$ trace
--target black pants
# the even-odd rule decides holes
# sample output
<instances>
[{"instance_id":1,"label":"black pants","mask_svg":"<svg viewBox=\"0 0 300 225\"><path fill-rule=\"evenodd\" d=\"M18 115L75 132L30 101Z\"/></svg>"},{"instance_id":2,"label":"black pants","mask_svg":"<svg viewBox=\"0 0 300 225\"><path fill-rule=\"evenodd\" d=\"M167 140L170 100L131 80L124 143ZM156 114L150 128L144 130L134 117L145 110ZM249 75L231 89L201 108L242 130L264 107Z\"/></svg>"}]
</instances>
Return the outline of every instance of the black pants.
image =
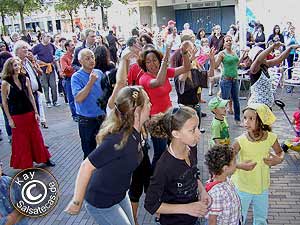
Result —
<instances>
[{"instance_id":1,"label":"black pants","mask_svg":"<svg viewBox=\"0 0 300 225\"><path fill-rule=\"evenodd\" d=\"M133 202L138 203L140 198L144 191L145 194L146 192L150 182L151 173L152 173L151 169L151 165L148 153L149 145L147 146L143 146L143 155L144 153L143 159L141 163L136 169L133 173L132 178L132 179L129 191L129 197L132 203Z\"/></svg>"},{"instance_id":2,"label":"black pants","mask_svg":"<svg viewBox=\"0 0 300 225\"><path fill-rule=\"evenodd\" d=\"M105 117L106 116L100 116L96 118L90 118L82 116L78 116L79 118L78 127L79 125L79 133L81 140L82 149L84 154L84 160L96 147L96 136L103 121Z\"/></svg>"},{"instance_id":3,"label":"black pants","mask_svg":"<svg viewBox=\"0 0 300 225\"><path fill-rule=\"evenodd\" d=\"M288 55L287 60L288 68L291 67L293 67L294 57L295 59L295 54L289 54L289 57ZM291 79L292 77L292 69L289 69L288 72L288 79Z\"/></svg>"}]
</instances>

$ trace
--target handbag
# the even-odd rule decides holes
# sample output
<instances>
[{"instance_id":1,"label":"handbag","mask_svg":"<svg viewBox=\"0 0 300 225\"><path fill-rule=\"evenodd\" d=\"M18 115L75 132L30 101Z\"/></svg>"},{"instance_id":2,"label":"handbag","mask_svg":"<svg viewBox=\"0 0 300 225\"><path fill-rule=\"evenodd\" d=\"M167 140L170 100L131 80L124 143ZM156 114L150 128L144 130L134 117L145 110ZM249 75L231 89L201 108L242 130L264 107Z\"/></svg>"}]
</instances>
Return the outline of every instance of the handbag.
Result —
<instances>
[{"instance_id":1,"label":"handbag","mask_svg":"<svg viewBox=\"0 0 300 225\"><path fill-rule=\"evenodd\" d=\"M191 69L192 81L194 88L198 88L199 87L204 88L208 88L208 76L207 71L201 71L198 69Z\"/></svg>"}]
</instances>

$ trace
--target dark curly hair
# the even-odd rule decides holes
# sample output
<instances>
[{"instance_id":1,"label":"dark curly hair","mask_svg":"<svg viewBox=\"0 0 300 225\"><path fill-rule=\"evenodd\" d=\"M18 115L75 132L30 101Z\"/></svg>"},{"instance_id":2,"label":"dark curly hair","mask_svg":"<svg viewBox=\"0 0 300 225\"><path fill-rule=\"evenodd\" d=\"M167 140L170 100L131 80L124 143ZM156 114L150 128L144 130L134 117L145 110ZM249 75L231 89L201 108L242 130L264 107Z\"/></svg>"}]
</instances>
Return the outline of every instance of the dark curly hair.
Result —
<instances>
[{"instance_id":1,"label":"dark curly hair","mask_svg":"<svg viewBox=\"0 0 300 225\"><path fill-rule=\"evenodd\" d=\"M229 166L231 161L233 160L235 155L233 149L227 145L216 145L209 149L209 150L205 155L205 164L208 166L209 174L210 172L211 176L216 175L220 175L222 174L222 170L225 165Z\"/></svg>"},{"instance_id":2,"label":"dark curly hair","mask_svg":"<svg viewBox=\"0 0 300 225\"><path fill-rule=\"evenodd\" d=\"M153 44L152 38L148 35L148 34L144 33L140 35L139 39L140 43L142 43L142 39L144 39L145 40L147 44Z\"/></svg>"},{"instance_id":3,"label":"dark curly hair","mask_svg":"<svg viewBox=\"0 0 300 225\"><path fill-rule=\"evenodd\" d=\"M147 49L149 50L145 50L141 52L138 60L137 61L138 64L144 72L147 72L146 62L146 58L149 53L154 53L157 58L160 64L161 64L161 62L163 58L163 56L161 52L155 49Z\"/></svg>"},{"instance_id":4,"label":"dark curly hair","mask_svg":"<svg viewBox=\"0 0 300 225\"><path fill-rule=\"evenodd\" d=\"M196 111L192 108L187 106L181 105L178 106L180 107L173 107L169 109L166 113L162 113L152 117L149 124L149 131L152 136L160 138L167 138L171 140L173 138L172 131L176 130L180 130L184 125L186 121L194 116L198 117Z\"/></svg>"}]
</instances>

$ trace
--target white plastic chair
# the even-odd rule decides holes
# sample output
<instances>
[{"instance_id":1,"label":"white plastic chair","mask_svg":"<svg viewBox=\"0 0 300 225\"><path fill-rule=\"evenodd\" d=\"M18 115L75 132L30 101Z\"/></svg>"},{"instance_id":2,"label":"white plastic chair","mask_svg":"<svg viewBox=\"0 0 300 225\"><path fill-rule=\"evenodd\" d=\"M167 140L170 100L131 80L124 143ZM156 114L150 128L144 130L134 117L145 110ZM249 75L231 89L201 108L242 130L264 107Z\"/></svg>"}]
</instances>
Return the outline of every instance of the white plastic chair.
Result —
<instances>
[{"instance_id":1,"label":"white plastic chair","mask_svg":"<svg viewBox=\"0 0 300 225\"><path fill-rule=\"evenodd\" d=\"M282 90L281 95L282 97L283 92L285 89L285 87L300 87L300 67L290 67L286 69L285 70L283 74L284 78L282 85ZM291 69L292 69L292 77L291 79L287 79L288 77L288 70ZM291 96L293 93L293 88L291 91Z\"/></svg>"}]
</instances>

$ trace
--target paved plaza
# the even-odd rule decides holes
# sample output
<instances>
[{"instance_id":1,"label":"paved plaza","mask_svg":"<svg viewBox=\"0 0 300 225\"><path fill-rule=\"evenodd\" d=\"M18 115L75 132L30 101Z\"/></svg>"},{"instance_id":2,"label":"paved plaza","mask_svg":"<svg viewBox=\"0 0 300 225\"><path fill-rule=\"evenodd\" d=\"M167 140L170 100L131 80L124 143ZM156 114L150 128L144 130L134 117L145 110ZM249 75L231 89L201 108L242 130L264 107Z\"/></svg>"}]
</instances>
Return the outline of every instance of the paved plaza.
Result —
<instances>
[{"instance_id":1,"label":"paved plaza","mask_svg":"<svg viewBox=\"0 0 300 225\"><path fill-rule=\"evenodd\" d=\"M71 118L68 105L63 103L63 98L60 98L61 107L45 108L49 129L43 129L43 135L55 162L56 166L49 169L59 182L60 192L60 198L58 204L54 210L44 218L34 219L30 220L30 224L37 225L81 225L85 224L90 225L95 223L83 207L79 215L75 216L71 216L63 212L71 198L74 190L74 184L79 167L82 161L83 155L81 148L77 124ZM270 207L269 210L269 224L276 225L300 224L300 158L299 153L290 151L285 157L285 161L282 164L271 169ZM203 155L207 150L208 142L210 135L210 122L213 116L207 109L207 104L202 104L204 109L208 116L202 120L202 126L206 131L202 136L199 144L198 153L199 165L204 181L209 176L203 162ZM273 127L274 132L278 135L280 141L294 136L293 132L280 108L274 107L274 112L277 117L277 121ZM0 142L0 158L4 164L4 172L9 175L14 175L17 171L9 168L10 154L10 145L7 141L7 137L4 135L4 140ZM296 90L293 95L284 94L283 99L287 105L286 108L289 115L295 110L300 94L300 90ZM139 215L139 225L152 225L156 224L153 217L144 210L142 200ZM243 132L243 128L233 125L233 116L229 114L228 119L230 126L231 138L237 137ZM0 121L1 130L5 131L3 119L1 114ZM204 90L204 99L208 100L212 97L207 96L207 90ZM172 100L176 102L176 95L173 90L172 95ZM245 107L246 101L241 99L241 108ZM252 224L249 220L247 224Z\"/></svg>"}]
</instances>

